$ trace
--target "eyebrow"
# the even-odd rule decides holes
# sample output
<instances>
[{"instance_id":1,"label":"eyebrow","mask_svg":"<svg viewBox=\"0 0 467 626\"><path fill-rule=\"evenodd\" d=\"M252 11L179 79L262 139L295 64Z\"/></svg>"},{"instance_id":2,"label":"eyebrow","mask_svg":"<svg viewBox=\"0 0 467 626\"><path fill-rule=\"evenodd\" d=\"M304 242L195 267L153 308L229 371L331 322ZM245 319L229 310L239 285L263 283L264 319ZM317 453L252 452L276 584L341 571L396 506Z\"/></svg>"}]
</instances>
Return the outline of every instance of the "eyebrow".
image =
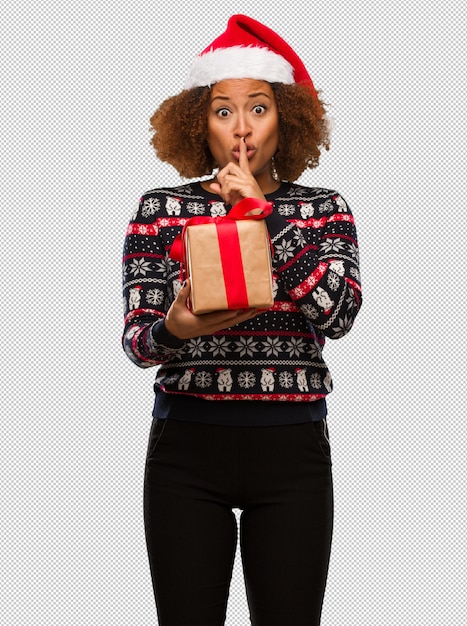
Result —
<instances>
[{"instance_id":1,"label":"eyebrow","mask_svg":"<svg viewBox=\"0 0 467 626\"><path fill-rule=\"evenodd\" d=\"M258 92L250 94L246 97L251 98L256 98L260 96L267 97L265 98L271 99L271 97L267 94L263 92ZM220 99L226 101L230 100L230 97L226 96L219 95L214 97L213 97L211 101L212 102L217 99Z\"/></svg>"}]
</instances>

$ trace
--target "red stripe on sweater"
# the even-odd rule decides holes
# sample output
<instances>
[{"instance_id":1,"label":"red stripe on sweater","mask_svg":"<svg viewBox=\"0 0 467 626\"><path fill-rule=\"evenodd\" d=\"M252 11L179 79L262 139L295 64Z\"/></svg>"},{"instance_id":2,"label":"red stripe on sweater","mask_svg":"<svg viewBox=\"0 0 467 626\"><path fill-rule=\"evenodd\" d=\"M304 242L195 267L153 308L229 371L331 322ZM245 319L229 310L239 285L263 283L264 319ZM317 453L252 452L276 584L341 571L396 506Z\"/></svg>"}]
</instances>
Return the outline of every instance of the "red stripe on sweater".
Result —
<instances>
[{"instance_id":1,"label":"red stripe on sweater","mask_svg":"<svg viewBox=\"0 0 467 626\"><path fill-rule=\"evenodd\" d=\"M164 255L159 254L155 253L141 252L137 252L139 253L132 253L124 256L123 258L123 262L130 259L135 258L153 257L154 258L165 259Z\"/></svg>"},{"instance_id":2,"label":"red stripe on sweater","mask_svg":"<svg viewBox=\"0 0 467 626\"><path fill-rule=\"evenodd\" d=\"M310 250L318 251L319 248L317 246L310 244L309 244L302 249L301 249L298 253L282 266L278 269L279 272L283 272L296 262L305 254Z\"/></svg>"},{"instance_id":3,"label":"red stripe on sweater","mask_svg":"<svg viewBox=\"0 0 467 626\"><path fill-rule=\"evenodd\" d=\"M345 277L346 282L351 285L353 289L358 290L356 291L361 292L361 287L358 283L351 279L347 277Z\"/></svg>"},{"instance_id":4,"label":"red stripe on sweater","mask_svg":"<svg viewBox=\"0 0 467 626\"><path fill-rule=\"evenodd\" d=\"M130 223L125 234L129 235L134 234L155 236L159 234L160 230L163 228L177 227L178 226L183 227L189 218L169 217L157 218L152 224Z\"/></svg>"},{"instance_id":5,"label":"red stripe on sweater","mask_svg":"<svg viewBox=\"0 0 467 626\"><path fill-rule=\"evenodd\" d=\"M313 228L317 229L322 228L329 222L346 222L354 224L354 220L353 215L342 213L337 213L328 218L329 217L323 217L318 219L312 218L305 220L291 219L287 219L287 222L292 223L301 228Z\"/></svg>"},{"instance_id":6,"label":"red stripe on sweater","mask_svg":"<svg viewBox=\"0 0 467 626\"><path fill-rule=\"evenodd\" d=\"M124 319L124 323L126 324L136 318L144 316L151 315L156 316L161 318L165 318L165 314L160 312L155 309L143 308L139 308L141 309L136 309L129 312Z\"/></svg>"},{"instance_id":7,"label":"red stripe on sweater","mask_svg":"<svg viewBox=\"0 0 467 626\"><path fill-rule=\"evenodd\" d=\"M218 401L229 400L257 400L272 401L270 400L281 401L308 402L321 399L327 396L324 394L303 394L293 393L289 394L285 393L247 393L241 394L219 393L211 394L195 393L191 392L187 394L179 391L167 390L163 385L159 383L161 388L169 394L194 396L208 400Z\"/></svg>"},{"instance_id":8,"label":"red stripe on sweater","mask_svg":"<svg viewBox=\"0 0 467 626\"><path fill-rule=\"evenodd\" d=\"M320 263L314 272L310 275L303 281L299 285L289 292L292 298L295 300L301 299L311 291L321 279L327 271L328 267L328 263Z\"/></svg>"}]
</instances>

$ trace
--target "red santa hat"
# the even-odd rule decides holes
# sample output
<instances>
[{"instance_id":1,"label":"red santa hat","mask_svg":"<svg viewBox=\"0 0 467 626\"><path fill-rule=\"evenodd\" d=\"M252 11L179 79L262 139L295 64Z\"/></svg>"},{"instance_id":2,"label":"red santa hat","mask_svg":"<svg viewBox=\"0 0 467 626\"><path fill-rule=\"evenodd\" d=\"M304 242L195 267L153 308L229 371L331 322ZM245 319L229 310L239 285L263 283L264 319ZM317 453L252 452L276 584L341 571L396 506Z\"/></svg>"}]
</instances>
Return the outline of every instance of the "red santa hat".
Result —
<instances>
[{"instance_id":1,"label":"red santa hat","mask_svg":"<svg viewBox=\"0 0 467 626\"><path fill-rule=\"evenodd\" d=\"M257 21L244 15L237 14L229 18L226 30L195 58L190 68L185 88L189 89L201 86L209 86L222 80L247 78L287 84L302 83L306 84L315 96L316 92L311 79L302 61L290 46L274 31Z\"/></svg>"}]
</instances>

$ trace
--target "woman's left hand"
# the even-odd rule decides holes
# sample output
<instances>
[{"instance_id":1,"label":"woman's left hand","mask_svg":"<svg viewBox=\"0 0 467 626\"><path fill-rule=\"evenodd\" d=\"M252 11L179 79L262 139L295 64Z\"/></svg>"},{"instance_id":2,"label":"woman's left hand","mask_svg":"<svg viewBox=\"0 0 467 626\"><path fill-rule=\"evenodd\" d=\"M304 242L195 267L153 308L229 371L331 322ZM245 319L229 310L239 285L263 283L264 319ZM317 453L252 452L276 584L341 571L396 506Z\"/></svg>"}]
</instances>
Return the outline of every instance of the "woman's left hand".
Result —
<instances>
[{"instance_id":1,"label":"woman's left hand","mask_svg":"<svg viewBox=\"0 0 467 626\"><path fill-rule=\"evenodd\" d=\"M249 197L263 200L267 200L250 169L245 138L241 138L239 146L239 163L230 162L217 173L217 182L210 184L210 190L221 196L225 203L233 206L243 199Z\"/></svg>"}]
</instances>

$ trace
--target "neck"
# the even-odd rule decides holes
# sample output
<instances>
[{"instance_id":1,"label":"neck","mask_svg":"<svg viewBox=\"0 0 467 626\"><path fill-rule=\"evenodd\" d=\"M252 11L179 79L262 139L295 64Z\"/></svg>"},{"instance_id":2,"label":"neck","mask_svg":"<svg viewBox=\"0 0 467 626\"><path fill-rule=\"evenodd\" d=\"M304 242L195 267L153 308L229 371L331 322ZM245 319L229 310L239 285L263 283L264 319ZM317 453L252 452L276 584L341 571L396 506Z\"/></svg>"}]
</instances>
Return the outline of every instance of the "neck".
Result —
<instances>
[{"instance_id":1,"label":"neck","mask_svg":"<svg viewBox=\"0 0 467 626\"><path fill-rule=\"evenodd\" d=\"M281 182L276 180L272 177L266 181L262 181L258 180L259 185L262 191L265 195L272 193L278 190L281 184Z\"/></svg>"}]
</instances>

